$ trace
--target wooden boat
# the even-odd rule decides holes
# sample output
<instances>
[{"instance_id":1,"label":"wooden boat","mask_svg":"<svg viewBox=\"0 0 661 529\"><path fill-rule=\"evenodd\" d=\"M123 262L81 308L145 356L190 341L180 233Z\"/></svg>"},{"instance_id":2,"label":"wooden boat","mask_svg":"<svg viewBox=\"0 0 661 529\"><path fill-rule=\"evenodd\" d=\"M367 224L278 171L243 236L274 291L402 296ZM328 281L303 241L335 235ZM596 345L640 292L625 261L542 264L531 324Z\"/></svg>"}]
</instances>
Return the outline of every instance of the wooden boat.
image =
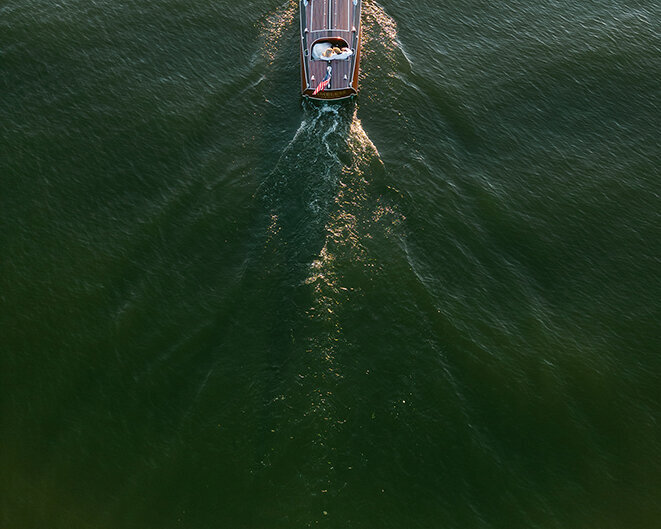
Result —
<instances>
[{"instance_id":1,"label":"wooden boat","mask_svg":"<svg viewBox=\"0 0 661 529\"><path fill-rule=\"evenodd\" d=\"M334 100L352 97L357 94L359 69L361 37L361 0L300 0L301 58L301 79L303 97L319 100Z\"/></svg>"}]
</instances>

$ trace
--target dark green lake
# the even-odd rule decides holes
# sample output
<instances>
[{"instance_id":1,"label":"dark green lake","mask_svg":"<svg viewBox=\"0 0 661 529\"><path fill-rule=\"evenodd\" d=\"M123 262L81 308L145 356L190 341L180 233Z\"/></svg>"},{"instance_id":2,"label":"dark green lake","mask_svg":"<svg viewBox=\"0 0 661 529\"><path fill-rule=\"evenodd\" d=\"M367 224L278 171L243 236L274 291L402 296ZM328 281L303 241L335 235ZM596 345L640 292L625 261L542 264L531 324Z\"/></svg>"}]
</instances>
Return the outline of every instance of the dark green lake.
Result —
<instances>
[{"instance_id":1,"label":"dark green lake","mask_svg":"<svg viewBox=\"0 0 661 529\"><path fill-rule=\"evenodd\" d=\"M378 529L658 529L661 525L661 146L661 12L652 0L406 2L366 1L363 12L364 46L358 99L337 105L316 105L300 100L297 2L181 0L3 0L0 7L0 526L5 529L292 529L308 527Z\"/></svg>"}]
</instances>

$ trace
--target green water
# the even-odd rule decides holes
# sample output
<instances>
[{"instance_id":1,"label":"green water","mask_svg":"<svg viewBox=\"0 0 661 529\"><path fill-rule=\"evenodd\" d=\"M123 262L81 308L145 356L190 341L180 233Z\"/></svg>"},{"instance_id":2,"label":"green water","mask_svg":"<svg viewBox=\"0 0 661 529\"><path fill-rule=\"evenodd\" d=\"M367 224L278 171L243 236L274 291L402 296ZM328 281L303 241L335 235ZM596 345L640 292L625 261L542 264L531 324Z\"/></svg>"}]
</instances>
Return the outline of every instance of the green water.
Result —
<instances>
[{"instance_id":1,"label":"green water","mask_svg":"<svg viewBox=\"0 0 661 529\"><path fill-rule=\"evenodd\" d=\"M661 204L660 195L661 47L659 6L650 1L402 3L365 1L360 96L341 105L314 105L300 100L296 2L10 0L0 6L0 525L8 529L228 528L653 529L661 528L661 336Z\"/></svg>"}]
</instances>

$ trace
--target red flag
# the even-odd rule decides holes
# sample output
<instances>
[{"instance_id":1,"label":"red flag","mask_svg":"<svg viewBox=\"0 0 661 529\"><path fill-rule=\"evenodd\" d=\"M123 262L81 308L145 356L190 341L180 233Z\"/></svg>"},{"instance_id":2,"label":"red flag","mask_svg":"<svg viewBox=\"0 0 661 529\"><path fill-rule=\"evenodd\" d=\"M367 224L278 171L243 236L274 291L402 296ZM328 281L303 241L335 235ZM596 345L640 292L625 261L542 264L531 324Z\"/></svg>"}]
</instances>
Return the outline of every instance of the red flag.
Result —
<instances>
[{"instance_id":1,"label":"red flag","mask_svg":"<svg viewBox=\"0 0 661 529\"><path fill-rule=\"evenodd\" d=\"M324 78L317 86L313 92L313 96L324 90L330 84L331 78L331 71L332 71L331 67L328 67L326 76Z\"/></svg>"}]
</instances>

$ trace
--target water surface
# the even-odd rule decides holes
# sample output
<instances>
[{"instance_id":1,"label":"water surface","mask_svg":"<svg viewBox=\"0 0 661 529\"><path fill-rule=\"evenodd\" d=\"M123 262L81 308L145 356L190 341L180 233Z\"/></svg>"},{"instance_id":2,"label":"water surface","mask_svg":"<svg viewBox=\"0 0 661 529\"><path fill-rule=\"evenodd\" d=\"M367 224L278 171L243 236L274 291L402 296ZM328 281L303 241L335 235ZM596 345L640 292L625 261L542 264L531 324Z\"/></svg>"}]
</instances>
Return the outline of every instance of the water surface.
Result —
<instances>
[{"instance_id":1,"label":"water surface","mask_svg":"<svg viewBox=\"0 0 661 529\"><path fill-rule=\"evenodd\" d=\"M336 105L312 105L299 99L297 2L85 1L7 0L0 8L0 226L1 378L0 525L9 528L424 528L655 529L661 518L660 344L658 326L661 294L659 213L660 13L654 2L563 2L365 3L361 93L355 101Z\"/></svg>"}]
</instances>

